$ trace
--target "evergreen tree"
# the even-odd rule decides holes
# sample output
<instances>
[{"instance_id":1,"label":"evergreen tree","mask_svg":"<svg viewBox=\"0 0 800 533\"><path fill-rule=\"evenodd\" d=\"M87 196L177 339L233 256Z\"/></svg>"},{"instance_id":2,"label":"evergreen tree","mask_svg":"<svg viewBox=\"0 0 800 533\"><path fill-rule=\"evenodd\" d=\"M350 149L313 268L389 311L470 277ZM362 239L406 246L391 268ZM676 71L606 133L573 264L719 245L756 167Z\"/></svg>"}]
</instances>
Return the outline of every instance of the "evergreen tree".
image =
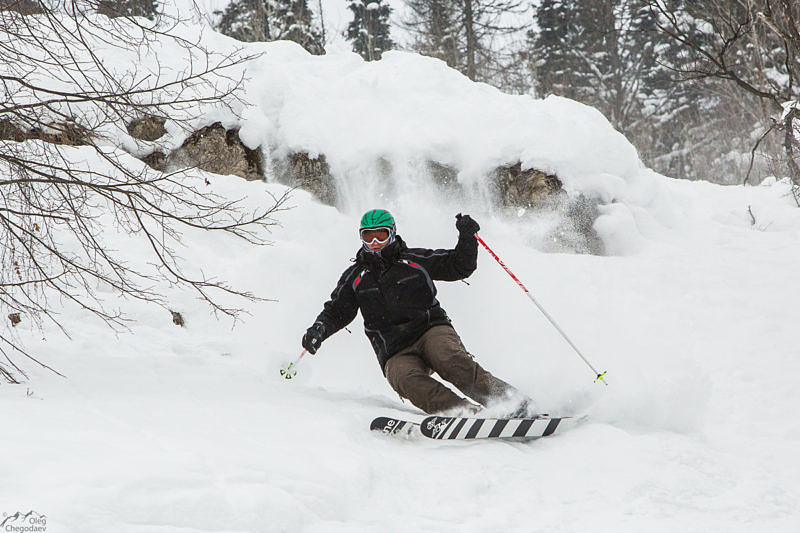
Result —
<instances>
[{"instance_id":1,"label":"evergreen tree","mask_svg":"<svg viewBox=\"0 0 800 533\"><path fill-rule=\"evenodd\" d=\"M536 11L538 31L529 33L537 68L540 94L554 94L574 99L598 109L607 117L614 127L623 132L641 149L640 139L646 146L645 151L651 152L649 132L643 118L645 111L645 101L642 82L646 69L652 68L654 46L647 40L648 36L637 28L637 24L647 24L641 17L640 0L542 0Z\"/></svg>"},{"instance_id":2,"label":"evergreen tree","mask_svg":"<svg viewBox=\"0 0 800 533\"><path fill-rule=\"evenodd\" d=\"M624 133L639 149L646 162L654 165L656 157L676 150L675 135L679 128L665 118L670 115L673 120L689 120L688 114L696 108L687 105L688 95L682 87L670 82L670 71L663 66L661 55L674 52L663 36L656 32L656 21L645 0L544 0L537 9L538 31L530 33L542 94L555 94L577 100L599 109L617 129Z\"/></svg>"},{"instance_id":3,"label":"evergreen tree","mask_svg":"<svg viewBox=\"0 0 800 533\"><path fill-rule=\"evenodd\" d=\"M613 119L620 114L617 109L622 107L621 98L622 77L631 71L624 45L620 38L620 8L629 3L618 0L545 0L538 6L536 14L539 31L530 33L541 89L544 94L552 93L574 99L602 109L612 122L620 122Z\"/></svg>"},{"instance_id":4,"label":"evergreen tree","mask_svg":"<svg viewBox=\"0 0 800 533\"><path fill-rule=\"evenodd\" d=\"M554 94L578 100L578 95L573 84L575 73L580 70L576 56L572 52L573 48L579 45L579 37L576 33L574 21L578 19L579 14L572 0L542 0L536 11L538 31L529 31L529 38L532 43L533 53L541 95Z\"/></svg>"},{"instance_id":5,"label":"evergreen tree","mask_svg":"<svg viewBox=\"0 0 800 533\"><path fill-rule=\"evenodd\" d=\"M221 18L217 28L221 33L246 42L282 40L290 40L298 43L311 53L319 55L324 53L319 32L315 27L311 11L308 7L307 0L232 0L223 12L216 12Z\"/></svg>"},{"instance_id":6,"label":"evergreen tree","mask_svg":"<svg viewBox=\"0 0 800 533\"><path fill-rule=\"evenodd\" d=\"M393 48L394 44L390 36L390 30L389 19L392 9L384 0L347 0L348 8L353 14L353 19L348 26L345 37L353 43L353 50L362 56L367 61L379 60L383 52Z\"/></svg>"},{"instance_id":7,"label":"evergreen tree","mask_svg":"<svg viewBox=\"0 0 800 533\"><path fill-rule=\"evenodd\" d=\"M646 0L634 0L632 4L630 30L627 35L628 46L639 53L636 72L641 109L636 127L631 128L630 137L640 151L643 160L658 171L672 176L692 178L697 176L698 169L703 165L699 161L704 143L702 128L698 127L702 122L711 127L718 127L719 116L717 112L719 104L712 91L705 90L699 85L683 84L676 73L675 66L681 64L687 65L688 57L675 42L658 29L658 19ZM684 0L667 0L676 4Z\"/></svg>"},{"instance_id":8,"label":"evergreen tree","mask_svg":"<svg viewBox=\"0 0 800 533\"><path fill-rule=\"evenodd\" d=\"M519 57L519 50L512 46L510 36L520 31L521 27L503 22L511 15L519 15L526 11L521 0L406 0L409 16L402 24L415 35L414 50L443 60L475 81L483 81L502 87L510 68L515 68Z\"/></svg>"},{"instance_id":9,"label":"evergreen tree","mask_svg":"<svg viewBox=\"0 0 800 533\"><path fill-rule=\"evenodd\" d=\"M404 25L414 36L413 49L418 53L443 60L451 67L463 71L464 67L464 59L460 44L458 12L455 3L450 0L407 0L406 5L411 15Z\"/></svg>"},{"instance_id":10,"label":"evergreen tree","mask_svg":"<svg viewBox=\"0 0 800 533\"><path fill-rule=\"evenodd\" d=\"M715 176L715 181L725 181L722 176L735 174L741 158L727 156L734 145L739 153L758 118L752 111L759 108L751 99L724 89L720 80L702 74L707 57L661 30L671 19L679 24L686 38L700 47L708 46L715 39L712 28L722 28L727 20L747 19L747 12L741 12L744 5L728 0L701 2L690 0L657 0L664 10L662 14L654 8L656 0L542 0L536 11L538 31L529 33L541 94L555 94L575 99L599 109L639 150L643 160L658 171L677 177L693 178ZM764 66L767 70L784 59L766 56ZM709 24L708 10L720 15L715 24ZM759 67L751 60L744 72L757 72ZM754 45L743 49L746 53L759 47ZM766 46L767 50L778 50L782 47ZM725 34L736 35L736 28Z\"/></svg>"}]
</instances>

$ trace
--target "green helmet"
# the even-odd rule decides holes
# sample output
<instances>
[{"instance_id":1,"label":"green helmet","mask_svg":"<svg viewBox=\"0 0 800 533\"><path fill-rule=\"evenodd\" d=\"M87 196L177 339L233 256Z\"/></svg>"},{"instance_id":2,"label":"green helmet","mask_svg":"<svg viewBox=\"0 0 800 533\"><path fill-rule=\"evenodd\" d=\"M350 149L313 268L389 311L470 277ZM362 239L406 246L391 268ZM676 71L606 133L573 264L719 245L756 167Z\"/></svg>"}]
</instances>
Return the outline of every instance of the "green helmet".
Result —
<instances>
[{"instance_id":1,"label":"green helmet","mask_svg":"<svg viewBox=\"0 0 800 533\"><path fill-rule=\"evenodd\" d=\"M381 209L374 209L365 213L362 217L360 224L359 234L362 239L362 245L365 250L370 253L380 253L380 250L372 250L368 244L363 239L363 231L368 230L382 228L388 229L387 245L395 242L396 231L395 222L393 216L388 211Z\"/></svg>"},{"instance_id":2,"label":"green helmet","mask_svg":"<svg viewBox=\"0 0 800 533\"><path fill-rule=\"evenodd\" d=\"M374 209L369 211L368 211L362 216L359 231L364 229L385 227L390 229L392 235L394 235L396 231L395 221L390 212L382 209Z\"/></svg>"}]
</instances>

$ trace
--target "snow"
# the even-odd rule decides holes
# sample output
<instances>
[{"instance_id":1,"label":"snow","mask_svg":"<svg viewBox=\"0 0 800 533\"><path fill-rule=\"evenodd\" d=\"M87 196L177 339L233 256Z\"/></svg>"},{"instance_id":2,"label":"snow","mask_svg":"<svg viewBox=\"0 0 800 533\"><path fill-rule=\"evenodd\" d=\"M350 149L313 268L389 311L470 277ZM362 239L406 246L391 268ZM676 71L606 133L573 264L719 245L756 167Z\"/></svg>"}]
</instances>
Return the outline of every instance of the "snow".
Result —
<instances>
[{"instance_id":1,"label":"snow","mask_svg":"<svg viewBox=\"0 0 800 533\"><path fill-rule=\"evenodd\" d=\"M295 209L284 213L272 247L254 251L229 242L221 255L219 243L196 237L185 256L277 301L254 305L251 318L233 330L214 319L187 294L171 294L171 304L186 315L187 328L176 328L165 313L127 304L126 309L139 319L133 334L116 335L76 314L65 314L72 341L52 331L19 330L27 345L68 376L66 380L35 368L29 385L2 387L5 434L0 501L7 512L32 508L47 515L53 531L475 531L484 530L643 531L792 531L797 527L798 465L795 459L800 426L790 410L798 401L795 380L798 350L786 316L799 295L791 266L797 262L800 221L783 182L754 189L662 180L687 201L688 231L629 258L538 253L504 223L487 219L482 233L596 365L608 372L609 387L594 384L586 368L485 253L470 284L441 284L441 299L469 348L487 368L534 395L548 412L591 412L589 423L534 444L408 442L373 436L366 429L372 417L384 414L420 419L413 407L401 403L384 381L357 321L301 363L297 382L282 382L277 371L282 362L297 357L299 339L354 250L357 218L318 204L302 191L294 194ZM450 217L423 212L399 219L401 232L416 245L441 246L455 240ZM283 191L280 186L207 175L222 192L256 196ZM751 206L758 224L751 227L746 206Z\"/></svg>"},{"instance_id":2,"label":"snow","mask_svg":"<svg viewBox=\"0 0 800 533\"><path fill-rule=\"evenodd\" d=\"M50 327L40 331L25 321L13 330L27 348L66 375L66 379L27 363L31 381L19 386L2 385L3 449L0 459L0 512L41 512L54 532L333 531L797 531L800 526L800 463L796 460L800 423L795 415L800 352L790 320L800 295L795 268L800 260L800 216L787 181L772 180L757 187L729 187L670 179L643 168L633 147L595 110L566 99L507 96L487 86L473 83L434 60L396 51L369 65L350 52L312 58L291 42L247 45L266 53L249 65L243 117L216 115L242 127L241 138L251 146L266 143L277 153L300 150L326 155L344 198L336 210L298 189L269 236L272 246L254 249L218 235L187 231L181 255L190 264L224 276L235 286L273 300L249 305L250 316L235 325L212 316L193 294L163 285L170 307L184 314L186 328L175 327L166 311L136 302L118 302L136 322L130 332L115 333L64 304L61 317L72 338ZM482 226L481 234L599 370L608 370L608 387L592 383L594 375L484 251L469 283L439 283L439 298L471 353L489 370L532 395L542 410L553 414L590 413L587 423L535 443L403 441L372 434L367 429L372 417L389 414L419 420L421 413L397 397L385 381L361 328L361 317L302 361L296 381L281 380L278 367L300 354L299 341L358 247L356 226L363 210L383 205L394 211L400 233L412 246L447 247L455 244L454 214L469 211ZM532 214L493 209L481 172L516 159L562 176L570 195L586 194L602 201L596 226L612 256L543 253L539 239L542 222ZM209 181L214 192L260 205L286 187L196 171L193 179ZM468 195L443 193L426 183L422 163L428 158L456 166ZM140 245L108 224L107 245L136 260ZM207 46L223 52L230 40L208 33ZM391 163L392 175L377 179L378 157ZM75 148L75 160L88 157Z\"/></svg>"}]
</instances>

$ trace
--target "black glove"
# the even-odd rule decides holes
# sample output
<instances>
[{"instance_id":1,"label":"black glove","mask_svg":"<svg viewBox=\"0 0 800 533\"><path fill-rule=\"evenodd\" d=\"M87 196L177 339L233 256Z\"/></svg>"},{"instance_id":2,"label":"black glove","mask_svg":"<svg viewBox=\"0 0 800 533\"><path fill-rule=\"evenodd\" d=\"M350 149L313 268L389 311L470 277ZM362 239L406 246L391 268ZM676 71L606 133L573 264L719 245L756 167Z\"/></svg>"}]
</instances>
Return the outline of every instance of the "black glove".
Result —
<instances>
[{"instance_id":1,"label":"black glove","mask_svg":"<svg viewBox=\"0 0 800 533\"><path fill-rule=\"evenodd\" d=\"M456 215L456 227L460 235L473 235L479 231L480 227L478 223L468 215L463 215L460 213Z\"/></svg>"},{"instance_id":2,"label":"black glove","mask_svg":"<svg viewBox=\"0 0 800 533\"><path fill-rule=\"evenodd\" d=\"M317 322L310 327L302 338L301 345L311 354L315 354L325 336L325 328L321 323Z\"/></svg>"}]
</instances>

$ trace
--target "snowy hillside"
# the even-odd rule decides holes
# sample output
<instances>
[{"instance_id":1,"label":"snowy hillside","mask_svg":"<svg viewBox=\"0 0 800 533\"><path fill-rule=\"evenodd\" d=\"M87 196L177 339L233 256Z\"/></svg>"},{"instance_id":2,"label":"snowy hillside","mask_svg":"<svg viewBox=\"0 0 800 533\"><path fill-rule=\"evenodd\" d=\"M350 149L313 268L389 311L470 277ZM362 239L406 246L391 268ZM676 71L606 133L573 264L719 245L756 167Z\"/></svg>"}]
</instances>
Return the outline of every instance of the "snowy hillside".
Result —
<instances>
[{"instance_id":1,"label":"snowy hillside","mask_svg":"<svg viewBox=\"0 0 800 533\"><path fill-rule=\"evenodd\" d=\"M187 232L181 257L271 301L252 304L243 323L218 322L193 294L162 286L172 308L185 315L186 328L175 327L165 311L135 302L118 303L136 320L131 332L117 335L65 304L62 319L72 338L51 327L41 332L24 322L15 330L27 347L68 378L26 364L32 379L26 385L0 386L3 415L0 511L46 514L48 532L499 531L797 531L800 526L800 463L796 460L800 423L792 414L800 398L796 384L800 352L790 322L800 291L795 270L800 258L800 214L784 181L753 187L723 187L662 177L641 166L634 148L595 110L564 99L533 100L503 95L488 86L472 83L437 61L394 52L372 65L347 52L313 58L291 43L257 44L266 54L248 66L244 117L203 115L197 124L222 120L238 124L247 145L326 154L343 196L339 209L321 204L299 189L269 237L273 246L255 249L223 237ZM296 381L282 381L277 369L300 353L299 341L359 246L356 228L363 209L385 206L397 216L399 234L413 246L451 247L455 242L454 214L469 211L482 225L481 235L520 277L596 366L609 372L604 388L491 258L481 252L478 270L466 283L439 283L439 298L469 350L483 366L533 396L542 410L554 414L589 413L587 423L534 443L404 441L369 433L369 421L379 414L421 419L421 413L395 395L384 379L358 319L302 362ZM547 254L539 247L540 221L535 214L495 210L481 177L490 167L516 161L559 174L570 195L587 194L603 203L596 227L612 255ZM259 205L285 186L196 172L217 193ZM456 167L469 195L456 197L429 187L421 163L429 158ZM139 244L108 226L107 245L135 258ZM392 163L389 183L373 179L378 157ZM207 32L208 45L219 51L232 42ZM125 155L130 166L143 164Z\"/></svg>"}]
</instances>

